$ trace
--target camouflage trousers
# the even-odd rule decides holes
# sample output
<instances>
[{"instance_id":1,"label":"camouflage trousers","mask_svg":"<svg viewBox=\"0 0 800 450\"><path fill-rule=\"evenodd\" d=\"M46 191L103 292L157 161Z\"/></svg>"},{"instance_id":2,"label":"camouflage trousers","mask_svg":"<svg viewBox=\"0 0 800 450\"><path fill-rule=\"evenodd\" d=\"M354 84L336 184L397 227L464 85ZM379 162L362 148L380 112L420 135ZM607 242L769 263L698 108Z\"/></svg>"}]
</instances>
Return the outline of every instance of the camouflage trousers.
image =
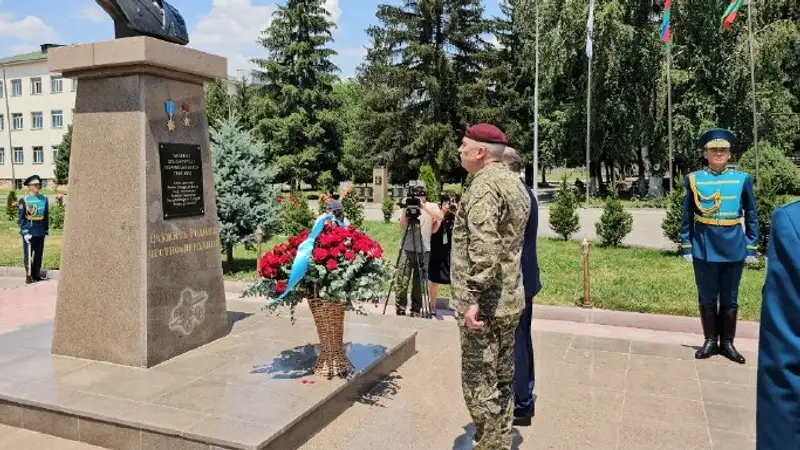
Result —
<instances>
[{"instance_id":1,"label":"camouflage trousers","mask_svg":"<svg viewBox=\"0 0 800 450\"><path fill-rule=\"evenodd\" d=\"M484 329L479 331L470 330L460 321L460 331L462 358L462 387L466 404L476 429L474 450L507 450L511 448L514 401L513 381L514 375L514 347L515 331L519 321L519 315L512 315L485 320Z\"/></svg>"}]
</instances>

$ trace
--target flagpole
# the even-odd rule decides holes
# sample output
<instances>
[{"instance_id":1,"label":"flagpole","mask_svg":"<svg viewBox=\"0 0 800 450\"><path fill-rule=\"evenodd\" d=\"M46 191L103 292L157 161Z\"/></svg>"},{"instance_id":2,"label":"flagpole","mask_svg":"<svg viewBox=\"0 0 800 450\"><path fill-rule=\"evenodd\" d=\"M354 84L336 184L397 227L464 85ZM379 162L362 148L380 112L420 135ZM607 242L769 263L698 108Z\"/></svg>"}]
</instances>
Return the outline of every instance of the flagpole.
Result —
<instances>
[{"instance_id":1,"label":"flagpole","mask_svg":"<svg viewBox=\"0 0 800 450\"><path fill-rule=\"evenodd\" d=\"M586 50L588 61L587 92L587 102L586 125L587 129L586 136L586 165L587 171L586 196L587 202L590 196L591 175L590 164L591 121L591 91L593 48L592 38L593 30L593 16L594 0L590 0L589 11L589 17L587 21L587 37Z\"/></svg>"},{"instance_id":2,"label":"flagpole","mask_svg":"<svg viewBox=\"0 0 800 450\"><path fill-rule=\"evenodd\" d=\"M539 75L539 10L538 6L539 0L535 0L535 74L534 97L534 145L533 168L533 177L532 177L534 197L538 199L538 183L537 179L538 169L538 154L539 156L538 141L539 124L538 105Z\"/></svg>"},{"instance_id":3,"label":"flagpole","mask_svg":"<svg viewBox=\"0 0 800 450\"><path fill-rule=\"evenodd\" d=\"M672 124L672 106L671 83L671 38L667 45L667 81L668 125L668 135L669 157L669 187L671 193L673 189L673 147Z\"/></svg>"},{"instance_id":4,"label":"flagpole","mask_svg":"<svg viewBox=\"0 0 800 450\"><path fill-rule=\"evenodd\" d=\"M756 166L756 186L759 182L759 162L757 113L756 96L756 90L754 70L754 43L752 27L752 20L753 10L752 6L753 0L747 0L748 10L748 29L749 41L750 63L751 81L752 99L753 121L753 147L755 152Z\"/></svg>"}]
</instances>

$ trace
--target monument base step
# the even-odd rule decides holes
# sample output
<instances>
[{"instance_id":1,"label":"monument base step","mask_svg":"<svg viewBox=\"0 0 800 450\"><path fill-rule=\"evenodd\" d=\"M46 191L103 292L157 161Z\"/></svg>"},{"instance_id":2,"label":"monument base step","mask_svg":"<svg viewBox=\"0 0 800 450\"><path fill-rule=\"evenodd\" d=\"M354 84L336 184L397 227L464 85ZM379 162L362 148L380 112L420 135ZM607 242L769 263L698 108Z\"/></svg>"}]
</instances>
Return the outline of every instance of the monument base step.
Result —
<instances>
[{"instance_id":1,"label":"monument base step","mask_svg":"<svg viewBox=\"0 0 800 450\"><path fill-rule=\"evenodd\" d=\"M316 328L308 308L300 305L296 313L296 322L293 326L288 317L278 317L262 312L228 312L232 327L230 335L151 368L143 369L50 354L53 327L51 322L0 335L0 423L111 449L296 449L355 402L371 402L372 388L414 354L416 333L407 319L389 316L346 314L344 342L356 372L348 379L325 380L315 376L312 369L318 350Z\"/></svg>"}]
</instances>

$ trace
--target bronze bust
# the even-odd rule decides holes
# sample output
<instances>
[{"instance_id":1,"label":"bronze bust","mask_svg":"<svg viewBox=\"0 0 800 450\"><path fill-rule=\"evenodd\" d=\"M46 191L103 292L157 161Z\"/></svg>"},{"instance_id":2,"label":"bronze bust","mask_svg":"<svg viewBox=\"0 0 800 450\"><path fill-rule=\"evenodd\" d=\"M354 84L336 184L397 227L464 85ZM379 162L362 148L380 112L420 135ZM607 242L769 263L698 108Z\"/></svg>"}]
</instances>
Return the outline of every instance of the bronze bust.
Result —
<instances>
[{"instance_id":1,"label":"bronze bust","mask_svg":"<svg viewBox=\"0 0 800 450\"><path fill-rule=\"evenodd\" d=\"M181 45L188 45L189 39L185 22L178 10L162 0L95 0L113 19L115 27L115 35L116 39L138 36L148 36Z\"/></svg>"}]
</instances>

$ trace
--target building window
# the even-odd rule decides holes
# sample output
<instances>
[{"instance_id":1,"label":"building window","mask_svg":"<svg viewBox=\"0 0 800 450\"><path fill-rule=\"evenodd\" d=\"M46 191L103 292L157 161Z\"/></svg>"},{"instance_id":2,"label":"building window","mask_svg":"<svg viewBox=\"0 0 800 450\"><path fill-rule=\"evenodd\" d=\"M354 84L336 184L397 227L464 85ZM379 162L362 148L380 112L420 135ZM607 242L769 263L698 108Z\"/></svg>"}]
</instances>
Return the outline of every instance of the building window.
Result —
<instances>
[{"instance_id":1,"label":"building window","mask_svg":"<svg viewBox=\"0 0 800 450\"><path fill-rule=\"evenodd\" d=\"M43 164L44 160L43 147L39 146L35 146L34 148L33 146L33 164Z\"/></svg>"},{"instance_id":2,"label":"building window","mask_svg":"<svg viewBox=\"0 0 800 450\"><path fill-rule=\"evenodd\" d=\"M0 148L0 165L5 165L5 150L4 148Z\"/></svg>"},{"instance_id":3,"label":"building window","mask_svg":"<svg viewBox=\"0 0 800 450\"><path fill-rule=\"evenodd\" d=\"M57 162L58 158L59 150L59 146L52 146L52 163L54 164Z\"/></svg>"},{"instance_id":4,"label":"building window","mask_svg":"<svg viewBox=\"0 0 800 450\"><path fill-rule=\"evenodd\" d=\"M31 114L32 118L32 128L36 130L44 128L43 127L43 113L41 112L34 112Z\"/></svg>"},{"instance_id":5,"label":"building window","mask_svg":"<svg viewBox=\"0 0 800 450\"><path fill-rule=\"evenodd\" d=\"M17 97L22 95L22 80L20 79L14 79L16 80L11 80L11 96L13 97Z\"/></svg>"},{"instance_id":6,"label":"building window","mask_svg":"<svg viewBox=\"0 0 800 450\"><path fill-rule=\"evenodd\" d=\"M63 91L63 77L61 76L51 76L51 93L62 93Z\"/></svg>"},{"instance_id":7,"label":"building window","mask_svg":"<svg viewBox=\"0 0 800 450\"><path fill-rule=\"evenodd\" d=\"M13 163L17 165L25 164L24 163L24 152L22 147L14 147L13 150Z\"/></svg>"},{"instance_id":8,"label":"building window","mask_svg":"<svg viewBox=\"0 0 800 450\"><path fill-rule=\"evenodd\" d=\"M31 78L31 94L34 95L38 95L42 94L42 79L39 77L35 78Z\"/></svg>"},{"instance_id":9,"label":"building window","mask_svg":"<svg viewBox=\"0 0 800 450\"><path fill-rule=\"evenodd\" d=\"M72 79L72 90L74 93L77 89L78 80L76 79Z\"/></svg>"},{"instance_id":10,"label":"building window","mask_svg":"<svg viewBox=\"0 0 800 450\"><path fill-rule=\"evenodd\" d=\"M53 110L52 112L51 110L52 126L54 128L62 128L63 126L63 111L61 110Z\"/></svg>"},{"instance_id":11,"label":"building window","mask_svg":"<svg viewBox=\"0 0 800 450\"><path fill-rule=\"evenodd\" d=\"M0 131L3 131L4 129L4 121L5 123L4 115L2 114L0 114Z\"/></svg>"},{"instance_id":12,"label":"building window","mask_svg":"<svg viewBox=\"0 0 800 450\"><path fill-rule=\"evenodd\" d=\"M0 81L0 98L4 98L5 94L5 89L4 82L2 81Z\"/></svg>"},{"instance_id":13,"label":"building window","mask_svg":"<svg viewBox=\"0 0 800 450\"><path fill-rule=\"evenodd\" d=\"M24 127L24 119L22 114L20 113L16 113L12 114L12 130L22 130Z\"/></svg>"}]
</instances>

